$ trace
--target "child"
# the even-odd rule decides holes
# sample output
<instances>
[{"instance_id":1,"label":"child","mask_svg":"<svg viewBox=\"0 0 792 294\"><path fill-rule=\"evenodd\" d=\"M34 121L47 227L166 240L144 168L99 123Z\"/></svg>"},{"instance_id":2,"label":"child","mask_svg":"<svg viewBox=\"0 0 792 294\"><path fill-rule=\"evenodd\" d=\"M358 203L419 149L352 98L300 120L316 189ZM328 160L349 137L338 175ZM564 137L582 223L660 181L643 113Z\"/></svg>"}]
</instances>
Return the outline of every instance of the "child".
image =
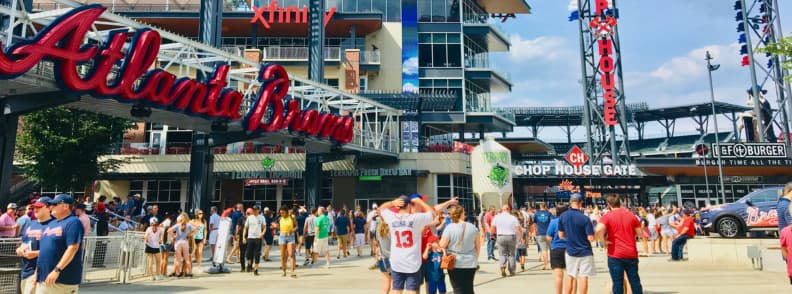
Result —
<instances>
[{"instance_id":1,"label":"child","mask_svg":"<svg viewBox=\"0 0 792 294\"><path fill-rule=\"evenodd\" d=\"M786 262L787 266L787 273L790 280L790 284L792 284L792 261L789 257L789 254L792 249L792 225L790 225L781 230L780 234L780 243L783 257ZM792 205L790 205L790 211L792 211Z\"/></svg>"},{"instance_id":2,"label":"child","mask_svg":"<svg viewBox=\"0 0 792 294\"><path fill-rule=\"evenodd\" d=\"M437 236L431 236L427 241L428 245L423 253L423 258L427 260L426 267L426 275L428 286L428 294L434 294L439 293L443 294L446 293L445 278L443 271L440 267L445 250L440 248Z\"/></svg>"},{"instance_id":3,"label":"child","mask_svg":"<svg viewBox=\"0 0 792 294\"><path fill-rule=\"evenodd\" d=\"M516 247L516 258L519 263L520 263L521 271L525 272L525 258L527 254L527 245L525 241L519 242L518 240L518 243ZM522 213L518 211L514 211L512 214L517 218L520 224L524 224L524 219L523 221ZM522 227L524 231L523 232L527 229L523 226Z\"/></svg>"}]
</instances>

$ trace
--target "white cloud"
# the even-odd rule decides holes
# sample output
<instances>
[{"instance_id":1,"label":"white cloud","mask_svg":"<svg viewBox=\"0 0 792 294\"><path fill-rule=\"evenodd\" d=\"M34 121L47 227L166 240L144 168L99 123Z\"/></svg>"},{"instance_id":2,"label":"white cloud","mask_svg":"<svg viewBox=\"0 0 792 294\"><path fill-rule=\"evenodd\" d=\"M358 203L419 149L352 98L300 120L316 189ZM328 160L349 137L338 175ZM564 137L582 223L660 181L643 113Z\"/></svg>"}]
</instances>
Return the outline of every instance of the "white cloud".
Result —
<instances>
[{"instance_id":1,"label":"white cloud","mask_svg":"<svg viewBox=\"0 0 792 294\"><path fill-rule=\"evenodd\" d=\"M413 58L409 58L403 62L403 73L408 74L418 74L418 58L416 57L411 57Z\"/></svg>"},{"instance_id":2,"label":"white cloud","mask_svg":"<svg viewBox=\"0 0 792 294\"><path fill-rule=\"evenodd\" d=\"M738 60L739 44L734 43L730 45L721 46L717 45L711 45L700 48L694 49L684 56L675 57L665 62L660 66L649 73L650 77L669 82L684 82L691 78L697 78L707 74L704 57L707 51L710 51L715 60L720 60L723 55L729 56L725 60Z\"/></svg>"},{"instance_id":3,"label":"white cloud","mask_svg":"<svg viewBox=\"0 0 792 294\"><path fill-rule=\"evenodd\" d=\"M543 36L532 39L523 39L518 35L516 35L511 38L512 47L510 53L510 57L513 61L520 62L530 61L539 59L546 60L554 60L570 52L566 45L566 39L562 37L552 36Z\"/></svg>"},{"instance_id":4,"label":"white cloud","mask_svg":"<svg viewBox=\"0 0 792 294\"><path fill-rule=\"evenodd\" d=\"M404 86L403 87L402 91L406 93L417 93L418 91L418 87L415 85L411 83L406 83L402 85Z\"/></svg>"},{"instance_id":5,"label":"white cloud","mask_svg":"<svg viewBox=\"0 0 792 294\"><path fill-rule=\"evenodd\" d=\"M578 10L578 0L570 0L570 1L568 5L568 9L569 11Z\"/></svg>"}]
</instances>

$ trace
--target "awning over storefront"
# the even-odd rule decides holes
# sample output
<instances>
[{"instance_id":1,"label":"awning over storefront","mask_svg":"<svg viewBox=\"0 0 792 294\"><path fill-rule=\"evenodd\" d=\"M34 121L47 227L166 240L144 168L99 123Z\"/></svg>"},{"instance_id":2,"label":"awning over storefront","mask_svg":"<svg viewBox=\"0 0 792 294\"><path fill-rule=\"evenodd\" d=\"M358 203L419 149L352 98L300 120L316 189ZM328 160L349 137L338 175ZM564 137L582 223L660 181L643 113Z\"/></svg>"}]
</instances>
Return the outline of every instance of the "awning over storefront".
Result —
<instances>
[{"instance_id":1,"label":"awning over storefront","mask_svg":"<svg viewBox=\"0 0 792 294\"><path fill-rule=\"evenodd\" d=\"M214 173L248 172L261 172L265 171L278 172L301 172L305 170L305 154L298 153L290 154L216 154L214 162ZM128 156L115 155L106 157L107 159L126 160L129 161L110 173L118 175L125 174L189 174L190 155L170 155L166 156L156 155L144 155ZM323 170L327 171L334 170L355 170L355 163L350 159L323 163Z\"/></svg>"},{"instance_id":2,"label":"awning over storefront","mask_svg":"<svg viewBox=\"0 0 792 294\"><path fill-rule=\"evenodd\" d=\"M704 160L691 158L679 159L647 158L640 158L633 161L643 173L655 175L670 176L705 176L705 169L708 176L718 175L718 170L717 161L713 159ZM791 159L722 159L723 169L724 176L792 176L792 164L790 164Z\"/></svg>"}]
</instances>

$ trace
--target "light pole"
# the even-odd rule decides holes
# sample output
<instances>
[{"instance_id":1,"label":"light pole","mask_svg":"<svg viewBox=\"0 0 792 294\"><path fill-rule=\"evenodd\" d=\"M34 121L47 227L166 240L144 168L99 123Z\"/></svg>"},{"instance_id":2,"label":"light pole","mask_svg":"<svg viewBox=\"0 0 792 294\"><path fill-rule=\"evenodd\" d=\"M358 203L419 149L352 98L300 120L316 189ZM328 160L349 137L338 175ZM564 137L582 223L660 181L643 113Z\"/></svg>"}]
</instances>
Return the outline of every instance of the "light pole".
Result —
<instances>
[{"instance_id":1,"label":"light pole","mask_svg":"<svg viewBox=\"0 0 792 294\"><path fill-rule=\"evenodd\" d=\"M706 58L708 69L709 81L711 97L711 103L713 119L715 130L716 148L715 152L717 159L719 174L719 183L720 183L722 203L726 203L725 191L725 187L723 177L723 171L720 152L720 147L719 130L717 121L717 117L715 105L715 99L713 81L712 76L712 72L719 69L720 65L711 63L712 57L709 51L706 51Z\"/></svg>"}]
</instances>

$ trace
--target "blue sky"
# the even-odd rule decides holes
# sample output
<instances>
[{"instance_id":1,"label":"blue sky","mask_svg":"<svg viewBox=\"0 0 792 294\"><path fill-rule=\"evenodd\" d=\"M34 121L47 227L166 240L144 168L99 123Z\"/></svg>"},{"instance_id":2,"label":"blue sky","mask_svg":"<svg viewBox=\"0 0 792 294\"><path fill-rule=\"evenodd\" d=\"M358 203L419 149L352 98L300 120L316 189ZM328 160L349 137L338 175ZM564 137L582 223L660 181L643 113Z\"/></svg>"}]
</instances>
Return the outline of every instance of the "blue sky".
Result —
<instances>
[{"instance_id":1,"label":"blue sky","mask_svg":"<svg viewBox=\"0 0 792 294\"><path fill-rule=\"evenodd\" d=\"M709 90L704 52L709 49L722 68L714 73L715 93L718 100L744 105L746 99L745 90L750 87L749 69L740 65L737 25L732 0L701 0L617 1L620 12L619 27L625 88L628 103L646 102L652 107L670 106L709 101ZM568 22L570 0L536 0L527 2L532 6L532 14L519 16L500 25L510 36L512 47L510 53L492 53L501 69L511 73L514 86L512 93L498 93L493 95L493 105L498 106L562 106L581 105L579 34L577 22ZM782 28L787 36L792 32L792 4L788 1L781 1ZM693 129L685 126L677 130Z\"/></svg>"}]
</instances>

